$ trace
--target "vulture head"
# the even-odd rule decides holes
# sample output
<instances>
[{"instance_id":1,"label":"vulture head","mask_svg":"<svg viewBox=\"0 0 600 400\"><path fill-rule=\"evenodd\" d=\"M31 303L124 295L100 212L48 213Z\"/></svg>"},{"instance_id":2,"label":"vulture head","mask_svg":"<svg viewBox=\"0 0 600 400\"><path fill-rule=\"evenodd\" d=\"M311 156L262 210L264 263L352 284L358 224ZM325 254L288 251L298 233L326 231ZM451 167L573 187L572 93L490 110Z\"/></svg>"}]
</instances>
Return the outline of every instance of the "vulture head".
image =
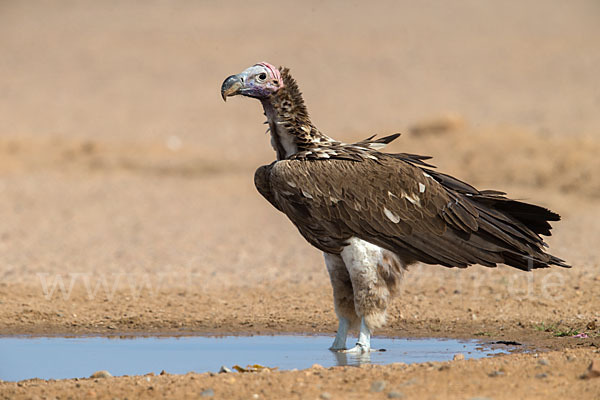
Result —
<instances>
[{"instance_id":1,"label":"vulture head","mask_svg":"<svg viewBox=\"0 0 600 400\"><path fill-rule=\"evenodd\" d=\"M238 74L232 75L225 79L221 87L221 94L224 101L229 96L241 95L254 98L261 99L267 98L284 86L281 75L278 69L272 65L266 62L261 62L250 67Z\"/></svg>"}]
</instances>

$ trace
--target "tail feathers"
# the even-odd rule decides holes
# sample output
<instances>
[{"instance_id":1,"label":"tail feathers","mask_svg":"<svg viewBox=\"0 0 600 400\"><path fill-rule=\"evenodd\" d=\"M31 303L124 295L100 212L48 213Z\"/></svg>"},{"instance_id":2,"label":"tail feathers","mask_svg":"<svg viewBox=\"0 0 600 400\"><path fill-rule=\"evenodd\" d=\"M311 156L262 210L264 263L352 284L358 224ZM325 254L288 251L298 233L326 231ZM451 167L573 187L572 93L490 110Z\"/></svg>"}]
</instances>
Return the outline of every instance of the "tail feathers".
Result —
<instances>
[{"instance_id":1,"label":"tail feathers","mask_svg":"<svg viewBox=\"0 0 600 400\"><path fill-rule=\"evenodd\" d=\"M427 170L430 175L445 187L459 196L463 204L468 204L476 210L478 229L472 233L469 242L477 247L497 254L501 254L504 259L503 263L519 269L527 271L533 269L549 267L553 265L570 268L563 260L545 252L546 244L540 235L551 236L551 221L560 221L559 215L543 207L507 198L503 192L488 190L480 191L462 181L445 174ZM479 260L478 263L486 265Z\"/></svg>"},{"instance_id":2,"label":"tail feathers","mask_svg":"<svg viewBox=\"0 0 600 400\"><path fill-rule=\"evenodd\" d=\"M504 252L504 263L508 265L524 271L529 271L533 269L543 268L547 268L553 265L565 268L571 268L571 266L567 264L561 259L551 255L543 253L549 259L545 260L541 260L538 258L521 254L510 252Z\"/></svg>"},{"instance_id":3,"label":"tail feathers","mask_svg":"<svg viewBox=\"0 0 600 400\"><path fill-rule=\"evenodd\" d=\"M502 197L496 194L492 195L481 191L481 195L469 197L479 212L480 232L476 235L481 235L485 241L504 247L500 252L504 258L504 263L519 269L527 271L533 269L549 267L553 265L567 268L571 267L561 259L545 252L546 244L539 235L551 236L551 226L548 221L560 221L560 216L546 208Z\"/></svg>"},{"instance_id":4,"label":"tail feathers","mask_svg":"<svg viewBox=\"0 0 600 400\"><path fill-rule=\"evenodd\" d=\"M518 221L534 233L547 236L551 236L551 226L549 221L560 221L560 215L543 207L510 199L496 195L490 195L483 191L482 194L474 197L478 203L484 204L486 206L512 218Z\"/></svg>"},{"instance_id":5,"label":"tail feathers","mask_svg":"<svg viewBox=\"0 0 600 400\"><path fill-rule=\"evenodd\" d=\"M430 248L426 251L420 251L424 243L398 243L397 246L406 248L421 261L428 263L436 263L449 267L465 267L473 263L491 266L501 263L526 271L533 269L550 267L554 265L566 268L572 267L561 259L545 252L546 244L540 235L551 236L551 221L560 221L559 215L543 207L507 198L504 192L492 190L479 190L469 184L451 176L431 169L435 167L424 162L432 157L402 153L388 155L418 167L426 174L443 186L477 222L477 227L471 226L469 218L462 218L460 213L448 214L452 221L447 221L452 228L452 233L441 248ZM456 254L466 251L468 260L457 259ZM450 211L461 211L457 208Z\"/></svg>"},{"instance_id":6,"label":"tail feathers","mask_svg":"<svg viewBox=\"0 0 600 400\"><path fill-rule=\"evenodd\" d=\"M485 196L482 201L489 204L489 206L505 214L509 215L523 224L535 233L547 236L551 236L551 226L549 221L560 221L560 215L549 210L543 207L506 198L495 196Z\"/></svg>"}]
</instances>

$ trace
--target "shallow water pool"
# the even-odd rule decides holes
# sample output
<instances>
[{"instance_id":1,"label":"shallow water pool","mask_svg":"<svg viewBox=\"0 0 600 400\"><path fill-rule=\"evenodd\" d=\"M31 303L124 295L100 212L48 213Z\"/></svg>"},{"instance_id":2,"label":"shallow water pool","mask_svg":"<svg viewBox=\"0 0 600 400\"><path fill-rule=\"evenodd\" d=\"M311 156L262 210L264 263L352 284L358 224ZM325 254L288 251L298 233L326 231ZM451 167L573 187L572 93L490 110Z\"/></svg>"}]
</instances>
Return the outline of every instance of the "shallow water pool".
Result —
<instances>
[{"instance_id":1,"label":"shallow water pool","mask_svg":"<svg viewBox=\"0 0 600 400\"><path fill-rule=\"evenodd\" d=\"M10 381L33 378L52 379L87 377L97 370L107 370L113 375L138 375L152 372L159 373L163 370L169 373L182 374L189 372L218 372L221 366L243 366L257 364L286 370L308 368L316 363L326 367L344 365L358 365L363 363L384 364L399 362L409 363L451 360L456 353L463 353L466 358L479 358L504 352L505 349L492 349L477 341L423 338L415 339L374 337L371 345L384 350L362 355L335 353L328 350L334 338L326 336L278 335L274 336L221 336L143 337L138 336L92 337L0 337L0 379ZM349 337L348 345L354 342Z\"/></svg>"}]
</instances>

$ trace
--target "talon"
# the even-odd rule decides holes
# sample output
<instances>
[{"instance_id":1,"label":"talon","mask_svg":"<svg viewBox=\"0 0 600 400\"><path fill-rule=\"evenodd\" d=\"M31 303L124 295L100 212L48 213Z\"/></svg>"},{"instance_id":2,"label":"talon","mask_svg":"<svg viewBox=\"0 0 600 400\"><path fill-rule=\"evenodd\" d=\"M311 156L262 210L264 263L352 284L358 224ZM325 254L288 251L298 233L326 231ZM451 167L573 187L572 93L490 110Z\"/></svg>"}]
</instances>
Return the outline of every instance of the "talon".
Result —
<instances>
[{"instance_id":1,"label":"talon","mask_svg":"<svg viewBox=\"0 0 600 400\"><path fill-rule=\"evenodd\" d=\"M356 345L352 348L343 350L343 352L348 353L357 353L361 354L368 353L374 351L376 351L365 345L360 343L356 343Z\"/></svg>"}]
</instances>

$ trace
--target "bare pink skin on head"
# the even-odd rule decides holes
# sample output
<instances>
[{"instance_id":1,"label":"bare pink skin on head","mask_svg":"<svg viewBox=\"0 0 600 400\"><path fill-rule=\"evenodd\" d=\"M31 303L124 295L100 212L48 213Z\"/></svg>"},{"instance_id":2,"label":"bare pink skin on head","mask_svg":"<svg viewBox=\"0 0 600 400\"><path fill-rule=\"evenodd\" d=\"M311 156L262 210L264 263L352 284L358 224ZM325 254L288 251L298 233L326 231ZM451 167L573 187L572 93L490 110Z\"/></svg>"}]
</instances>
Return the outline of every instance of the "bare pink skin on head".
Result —
<instances>
[{"instance_id":1,"label":"bare pink skin on head","mask_svg":"<svg viewBox=\"0 0 600 400\"><path fill-rule=\"evenodd\" d=\"M261 62L250 67L238 74L229 76L223 83L221 87L221 96L225 101L227 97L239 95L261 99L266 99L279 90L284 87L282 76L278 68L266 62Z\"/></svg>"},{"instance_id":2,"label":"bare pink skin on head","mask_svg":"<svg viewBox=\"0 0 600 400\"><path fill-rule=\"evenodd\" d=\"M254 65L258 65L266 67L270 72L271 77L273 81L278 83L279 84L279 88L282 88L284 85L279 69L272 65L264 61L256 64Z\"/></svg>"}]
</instances>

